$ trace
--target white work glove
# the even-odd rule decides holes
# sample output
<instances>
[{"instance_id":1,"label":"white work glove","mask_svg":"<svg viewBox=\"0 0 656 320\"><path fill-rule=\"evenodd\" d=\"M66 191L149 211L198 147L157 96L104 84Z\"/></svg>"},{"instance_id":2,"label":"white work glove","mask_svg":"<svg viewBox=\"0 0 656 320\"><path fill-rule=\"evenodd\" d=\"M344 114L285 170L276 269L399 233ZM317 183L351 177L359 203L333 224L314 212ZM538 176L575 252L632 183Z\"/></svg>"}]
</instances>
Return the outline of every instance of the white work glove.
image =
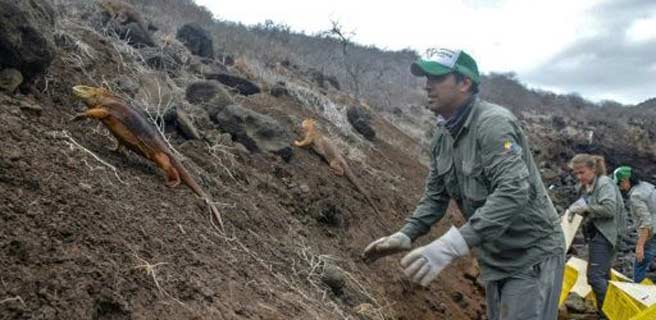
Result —
<instances>
[{"instance_id":1,"label":"white work glove","mask_svg":"<svg viewBox=\"0 0 656 320\"><path fill-rule=\"evenodd\" d=\"M428 286L431 281L435 279L440 272L454 259L458 257L468 255L469 249L464 239L458 229L452 226L443 236L425 246L415 249L409 253L401 260L401 264L404 269L405 275L411 278L412 281L423 286Z\"/></svg>"},{"instance_id":2,"label":"white work glove","mask_svg":"<svg viewBox=\"0 0 656 320\"><path fill-rule=\"evenodd\" d=\"M382 257L411 249L411 240L408 236L401 232L397 232L391 235L381 238L369 244L365 249L363 253L363 257L368 264L373 262Z\"/></svg>"},{"instance_id":3,"label":"white work glove","mask_svg":"<svg viewBox=\"0 0 656 320\"><path fill-rule=\"evenodd\" d=\"M589 211L587 202L585 198L581 196L578 200L571 204L567 210L568 214L568 222L572 222L573 219L575 214L578 214L584 217L586 216Z\"/></svg>"}]
</instances>

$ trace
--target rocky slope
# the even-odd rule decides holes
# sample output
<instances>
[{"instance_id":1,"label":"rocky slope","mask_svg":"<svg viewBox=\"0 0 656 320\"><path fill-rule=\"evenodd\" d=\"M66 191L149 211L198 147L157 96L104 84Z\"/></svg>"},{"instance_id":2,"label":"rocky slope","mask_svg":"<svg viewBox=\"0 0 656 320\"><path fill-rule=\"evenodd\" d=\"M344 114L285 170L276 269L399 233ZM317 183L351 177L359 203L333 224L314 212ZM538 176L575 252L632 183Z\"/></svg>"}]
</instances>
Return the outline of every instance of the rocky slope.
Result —
<instances>
[{"instance_id":1,"label":"rocky slope","mask_svg":"<svg viewBox=\"0 0 656 320\"><path fill-rule=\"evenodd\" d=\"M359 255L368 242L396 231L419 199L427 169L425 149L434 120L420 105L421 83L384 82L394 90L380 90L380 99L392 105L378 105L374 90L365 100L350 89L349 81L290 59L257 59L260 53L231 55L244 50L217 43L217 31L206 25L181 23L174 14L192 16L200 10L189 1L163 0L159 6L179 5L180 10L161 11L149 1L133 1L134 7L113 0L102 6L86 1L0 0L0 136L0 319L483 319L485 308L472 259L462 259L448 268L428 290L415 287L401 275L398 255L366 266ZM484 76L481 96L510 108L519 116L534 145L534 153L557 206L562 210L574 197L574 184L565 164L577 151L605 154L611 167L625 163L641 169L650 180L654 174L654 114L647 105L629 109L613 106L599 107L574 96L562 96L528 90L509 75ZM84 107L70 95L75 84L103 86L145 113L171 145L198 182L211 194L222 214L223 229L212 221L206 206L185 187L166 188L161 170L132 153L112 151L113 137L96 121L69 122ZM300 122L308 116L317 119L322 132L342 150L357 176L382 211L379 216L346 179L335 176L317 154L290 146L301 135ZM464 222L452 208L447 216L419 245L442 233L450 225ZM392 56L390 70L408 68L407 52ZM247 34L252 41L263 34L269 47L279 49L279 39L261 31ZM629 239L619 266L624 271L631 256Z\"/></svg>"}]
</instances>

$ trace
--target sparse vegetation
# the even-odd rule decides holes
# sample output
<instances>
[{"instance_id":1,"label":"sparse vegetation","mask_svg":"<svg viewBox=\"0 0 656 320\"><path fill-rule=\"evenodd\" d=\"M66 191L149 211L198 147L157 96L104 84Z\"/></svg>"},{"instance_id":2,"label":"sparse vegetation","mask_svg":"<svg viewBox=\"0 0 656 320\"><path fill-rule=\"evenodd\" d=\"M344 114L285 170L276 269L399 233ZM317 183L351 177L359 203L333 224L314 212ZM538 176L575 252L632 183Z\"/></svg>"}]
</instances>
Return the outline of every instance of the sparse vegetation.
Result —
<instances>
[{"instance_id":1,"label":"sparse vegetation","mask_svg":"<svg viewBox=\"0 0 656 320\"><path fill-rule=\"evenodd\" d=\"M153 27L154 47L140 48L98 21L99 8L91 0L51 0L59 14L54 30L57 55L48 71L34 82L31 96L0 94L0 150L0 209L3 213L0 234L0 260L10 262L0 267L0 313L33 318L148 318L171 319L257 318L272 319L383 319L439 317L455 319L482 318L483 311L480 288L459 271L469 260L447 272L433 290L416 290L398 273L396 257L368 267L359 261L359 253L370 240L397 229L414 207L422 189L430 143L436 117L424 108L423 80L413 77L407 68L420 55L412 49L393 51L353 43L349 28L336 21L326 21L326 32L315 34L296 33L283 23L268 21L252 26L214 19L212 13L189 0L128 0ZM652 101L630 109L608 100L595 105L575 93L561 95L527 88L513 73L483 75L482 97L511 108L529 132L541 170L560 205L567 203L568 188L561 164L576 151L589 150L606 155L611 166L629 161L654 175L656 120ZM215 199L224 223L219 229L209 217L206 205L185 190L165 188L154 167L130 154L109 151L110 135L103 127L90 122L72 124L68 122L78 105L69 97L72 84L103 86L143 112L186 166ZM317 118L322 132L342 151L383 214L377 215L344 179L335 178L316 155L293 149L285 160L280 154L250 151L231 134L218 124L216 114L230 105L239 105L280 125L282 135L293 142L303 118ZM224 72L257 85L263 92L247 96L211 79L225 97L194 100L184 95L189 86ZM199 25L212 36L215 59L195 56L176 39L177 29L190 22ZM346 116L349 107L366 108L376 138L368 141L353 129ZM175 65L149 63L149 59L165 57L173 44L182 51ZM184 134L178 113L185 112L199 135L191 138ZM338 285L332 285L322 277L329 269L338 274ZM284 88L284 95L268 94L275 84ZM433 233L458 220L448 218ZM272 135L265 127L256 134Z\"/></svg>"}]
</instances>

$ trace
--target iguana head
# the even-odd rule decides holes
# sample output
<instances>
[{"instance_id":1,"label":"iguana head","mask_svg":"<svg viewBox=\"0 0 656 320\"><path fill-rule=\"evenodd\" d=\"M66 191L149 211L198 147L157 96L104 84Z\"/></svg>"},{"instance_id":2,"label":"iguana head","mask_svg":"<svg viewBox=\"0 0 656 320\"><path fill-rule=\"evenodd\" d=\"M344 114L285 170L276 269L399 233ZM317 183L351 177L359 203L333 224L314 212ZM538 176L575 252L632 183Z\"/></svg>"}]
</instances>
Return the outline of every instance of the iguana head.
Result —
<instances>
[{"instance_id":1,"label":"iguana head","mask_svg":"<svg viewBox=\"0 0 656 320\"><path fill-rule=\"evenodd\" d=\"M94 87L82 85L77 85L72 88L74 96L84 101L88 105L90 106L99 104L100 100L107 97L110 97L111 95L106 89L98 87Z\"/></svg>"},{"instance_id":2,"label":"iguana head","mask_svg":"<svg viewBox=\"0 0 656 320\"><path fill-rule=\"evenodd\" d=\"M316 122L314 119L308 118L302 122L302 127L304 131L314 131L316 127Z\"/></svg>"}]
</instances>

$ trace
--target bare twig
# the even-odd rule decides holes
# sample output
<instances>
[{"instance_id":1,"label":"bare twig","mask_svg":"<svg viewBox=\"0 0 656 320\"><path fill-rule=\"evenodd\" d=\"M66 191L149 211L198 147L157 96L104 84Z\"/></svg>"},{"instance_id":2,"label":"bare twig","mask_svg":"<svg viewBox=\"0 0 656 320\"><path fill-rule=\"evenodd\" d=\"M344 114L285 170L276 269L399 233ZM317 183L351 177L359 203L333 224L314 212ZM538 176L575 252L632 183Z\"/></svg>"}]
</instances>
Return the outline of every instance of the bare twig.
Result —
<instances>
[{"instance_id":1,"label":"bare twig","mask_svg":"<svg viewBox=\"0 0 656 320\"><path fill-rule=\"evenodd\" d=\"M165 265L169 263L163 262L162 262L154 264L154 265L143 259L136 254L133 254L135 258L136 258L142 262L144 264L135 266L133 269L137 269L142 268L146 271L147 275L151 275L154 282L160 293L165 294L163 295L169 296L167 292L163 289L161 287L157 278L156 271L155 273L155 268L161 265Z\"/></svg>"},{"instance_id":2,"label":"bare twig","mask_svg":"<svg viewBox=\"0 0 656 320\"><path fill-rule=\"evenodd\" d=\"M24 306L25 306L25 302L24 301L20 296L16 296L16 297L4 299L5 300L0 300L0 304L8 303L9 302L18 301Z\"/></svg>"},{"instance_id":3,"label":"bare twig","mask_svg":"<svg viewBox=\"0 0 656 320\"><path fill-rule=\"evenodd\" d=\"M147 261L139 256L135 253L132 255L143 264L135 266L133 269L144 269L147 274L151 276L156 286L160 293L171 299L187 309L187 310L191 310L187 305L178 299L172 296L161 287L157 277L155 268L156 268L162 265L166 265L169 263L163 262L158 263L154 264L151 264Z\"/></svg>"},{"instance_id":4,"label":"bare twig","mask_svg":"<svg viewBox=\"0 0 656 320\"><path fill-rule=\"evenodd\" d=\"M108 163L91 151L79 144L74 138L70 136L69 132L65 130L60 131L60 135L68 140L67 144L71 150L77 148L89 154L93 157L99 162L105 166L111 169L118 180L120 182L124 184L128 184L122 180L118 174L118 170L112 165Z\"/></svg>"},{"instance_id":5,"label":"bare twig","mask_svg":"<svg viewBox=\"0 0 656 320\"><path fill-rule=\"evenodd\" d=\"M224 150L225 146L216 144L215 145L211 145L207 144L208 149L213 158L217 159L218 161L219 166L221 166L232 180L238 183L239 183L230 170L224 165L222 159L215 153L219 152L225 155L227 155L232 167L234 164L234 155L228 151Z\"/></svg>"}]
</instances>

